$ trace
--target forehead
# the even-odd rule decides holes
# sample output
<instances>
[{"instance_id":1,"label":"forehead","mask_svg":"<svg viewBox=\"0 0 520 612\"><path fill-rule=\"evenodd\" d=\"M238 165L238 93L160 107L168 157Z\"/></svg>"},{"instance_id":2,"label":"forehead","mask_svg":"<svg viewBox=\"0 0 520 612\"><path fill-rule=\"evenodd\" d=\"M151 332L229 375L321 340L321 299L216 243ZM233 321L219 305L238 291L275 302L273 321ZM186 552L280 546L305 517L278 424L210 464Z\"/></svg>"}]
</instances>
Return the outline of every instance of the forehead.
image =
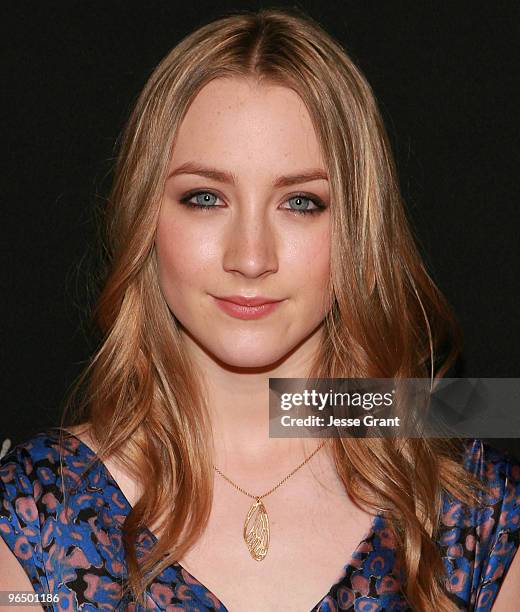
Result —
<instances>
[{"instance_id":1,"label":"forehead","mask_svg":"<svg viewBox=\"0 0 520 612\"><path fill-rule=\"evenodd\" d=\"M176 137L172 153L172 164L176 166L187 161L208 162L223 168L228 167L237 174L255 169L257 174L264 171L270 173L309 167L324 167L320 147L313 127L311 118L302 100L293 89L279 85L263 83L244 78L218 78L203 87L192 102L182 122Z\"/></svg>"}]
</instances>

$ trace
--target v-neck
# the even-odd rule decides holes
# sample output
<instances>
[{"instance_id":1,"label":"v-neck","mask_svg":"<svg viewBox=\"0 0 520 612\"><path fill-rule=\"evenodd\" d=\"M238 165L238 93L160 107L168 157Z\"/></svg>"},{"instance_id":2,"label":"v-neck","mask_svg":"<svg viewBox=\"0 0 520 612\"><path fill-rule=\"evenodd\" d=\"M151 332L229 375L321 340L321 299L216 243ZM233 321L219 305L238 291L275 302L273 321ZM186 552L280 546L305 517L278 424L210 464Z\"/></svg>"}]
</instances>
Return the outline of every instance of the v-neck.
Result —
<instances>
[{"instance_id":1,"label":"v-neck","mask_svg":"<svg viewBox=\"0 0 520 612\"><path fill-rule=\"evenodd\" d=\"M382 511L373 516L369 529L364 535L352 553L348 562L343 567L341 578L333 584L327 593L313 606L309 612L319 612L320 607L324 602L342 583L348 571L352 571L359 570L361 566L355 563L355 559L359 557L365 544L375 533L381 529L384 523L384 519ZM169 566L164 569L162 574L172 567L177 569L180 575L181 571L188 577L190 581L197 583L208 593L209 597L217 603L219 612L229 612L225 604L207 587L178 562L174 562ZM125 517L132 510L132 506L108 468L98 457L96 461L103 472L107 481L117 490L125 507ZM76 439L79 443L90 455L97 456L93 449L77 436L68 430L64 430L66 434ZM146 527L142 527L142 533L155 545L158 540L154 533ZM200 600L197 594L194 591L194 596Z\"/></svg>"}]
</instances>

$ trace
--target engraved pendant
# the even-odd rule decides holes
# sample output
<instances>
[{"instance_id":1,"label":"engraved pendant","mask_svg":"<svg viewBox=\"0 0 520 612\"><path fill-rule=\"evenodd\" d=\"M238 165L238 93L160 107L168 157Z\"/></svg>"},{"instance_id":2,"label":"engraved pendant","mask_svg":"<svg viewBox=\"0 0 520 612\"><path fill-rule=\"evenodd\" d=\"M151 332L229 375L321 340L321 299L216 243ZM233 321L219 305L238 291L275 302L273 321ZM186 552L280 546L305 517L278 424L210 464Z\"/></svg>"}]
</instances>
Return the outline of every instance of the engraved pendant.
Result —
<instances>
[{"instance_id":1,"label":"engraved pendant","mask_svg":"<svg viewBox=\"0 0 520 612\"><path fill-rule=\"evenodd\" d=\"M260 498L256 498L248 513L244 524L243 535L246 544L251 555L255 560L260 561L264 559L267 553L269 544L269 524L268 515L265 507Z\"/></svg>"}]
</instances>

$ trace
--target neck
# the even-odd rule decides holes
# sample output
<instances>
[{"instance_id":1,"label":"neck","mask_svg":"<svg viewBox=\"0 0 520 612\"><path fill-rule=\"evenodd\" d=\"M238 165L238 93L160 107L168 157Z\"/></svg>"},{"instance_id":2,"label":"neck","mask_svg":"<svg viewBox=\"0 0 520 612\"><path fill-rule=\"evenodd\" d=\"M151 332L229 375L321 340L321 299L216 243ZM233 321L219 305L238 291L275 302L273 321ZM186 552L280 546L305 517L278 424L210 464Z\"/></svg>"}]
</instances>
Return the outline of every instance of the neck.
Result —
<instances>
[{"instance_id":1,"label":"neck","mask_svg":"<svg viewBox=\"0 0 520 612\"><path fill-rule=\"evenodd\" d=\"M293 467L311 453L323 440L316 438L269 438L269 378L304 378L309 375L311 366L320 338L317 332L287 358L269 367L261 368L238 368L228 367L206 353L190 338L186 338L189 350L199 372L204 372L204 381L213 435L215 464L222 470L239 468L252 471L256 467L265 469L271 466L277 470Z\"/></svg>"}]
</instances>

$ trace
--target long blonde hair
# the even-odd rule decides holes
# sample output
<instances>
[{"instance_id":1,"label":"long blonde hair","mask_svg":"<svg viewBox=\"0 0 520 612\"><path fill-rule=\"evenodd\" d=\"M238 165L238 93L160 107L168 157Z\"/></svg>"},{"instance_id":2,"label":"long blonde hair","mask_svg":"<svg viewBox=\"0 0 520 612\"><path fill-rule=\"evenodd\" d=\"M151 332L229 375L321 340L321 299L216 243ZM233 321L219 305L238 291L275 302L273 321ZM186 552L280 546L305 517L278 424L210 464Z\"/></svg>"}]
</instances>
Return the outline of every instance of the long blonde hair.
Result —
<instances>
[{"instance_id":1,"label":"long blonde hair","mask_svg":"<svg viewBox=\"0 0 520 612\"><path fill-rule=\"evenodd\" d=\"M66 406L83 390L71 422L89 422L100 461L114 454L136 477L144 492L124 521L123 536L128 568L128 587L138 599L156 575L177 560L198 540L209 518L213 489L212 445L207 406L175 321L158 286L154 236L173 140L190 103L205 84L218 77L246 77L295 89L310 113L328 171L331 194L331 277L332 307L325 318L323 338L310 377L442 378L460 350L462 337L449 306L424 267L406 219L389 142L371 88L341 46L312 19L294 10L270 10L230 14L199 28L176 45L154 71L136 103L123 136L106 213L106 248L111 264L93 315L103 335L102 343L77 382ZM478 482L462 467L460 439L375 439L338 438L331 447L338 474L354 500L385 513L396 539L405 575L404 594L414 610L457 610L446 594L444 567L433 537L439 524L443 489L467 503L475 503ZM162 533L150 554L138 562L134 543L141 528L161 519Z\"/></svg>"}]
</instances>

